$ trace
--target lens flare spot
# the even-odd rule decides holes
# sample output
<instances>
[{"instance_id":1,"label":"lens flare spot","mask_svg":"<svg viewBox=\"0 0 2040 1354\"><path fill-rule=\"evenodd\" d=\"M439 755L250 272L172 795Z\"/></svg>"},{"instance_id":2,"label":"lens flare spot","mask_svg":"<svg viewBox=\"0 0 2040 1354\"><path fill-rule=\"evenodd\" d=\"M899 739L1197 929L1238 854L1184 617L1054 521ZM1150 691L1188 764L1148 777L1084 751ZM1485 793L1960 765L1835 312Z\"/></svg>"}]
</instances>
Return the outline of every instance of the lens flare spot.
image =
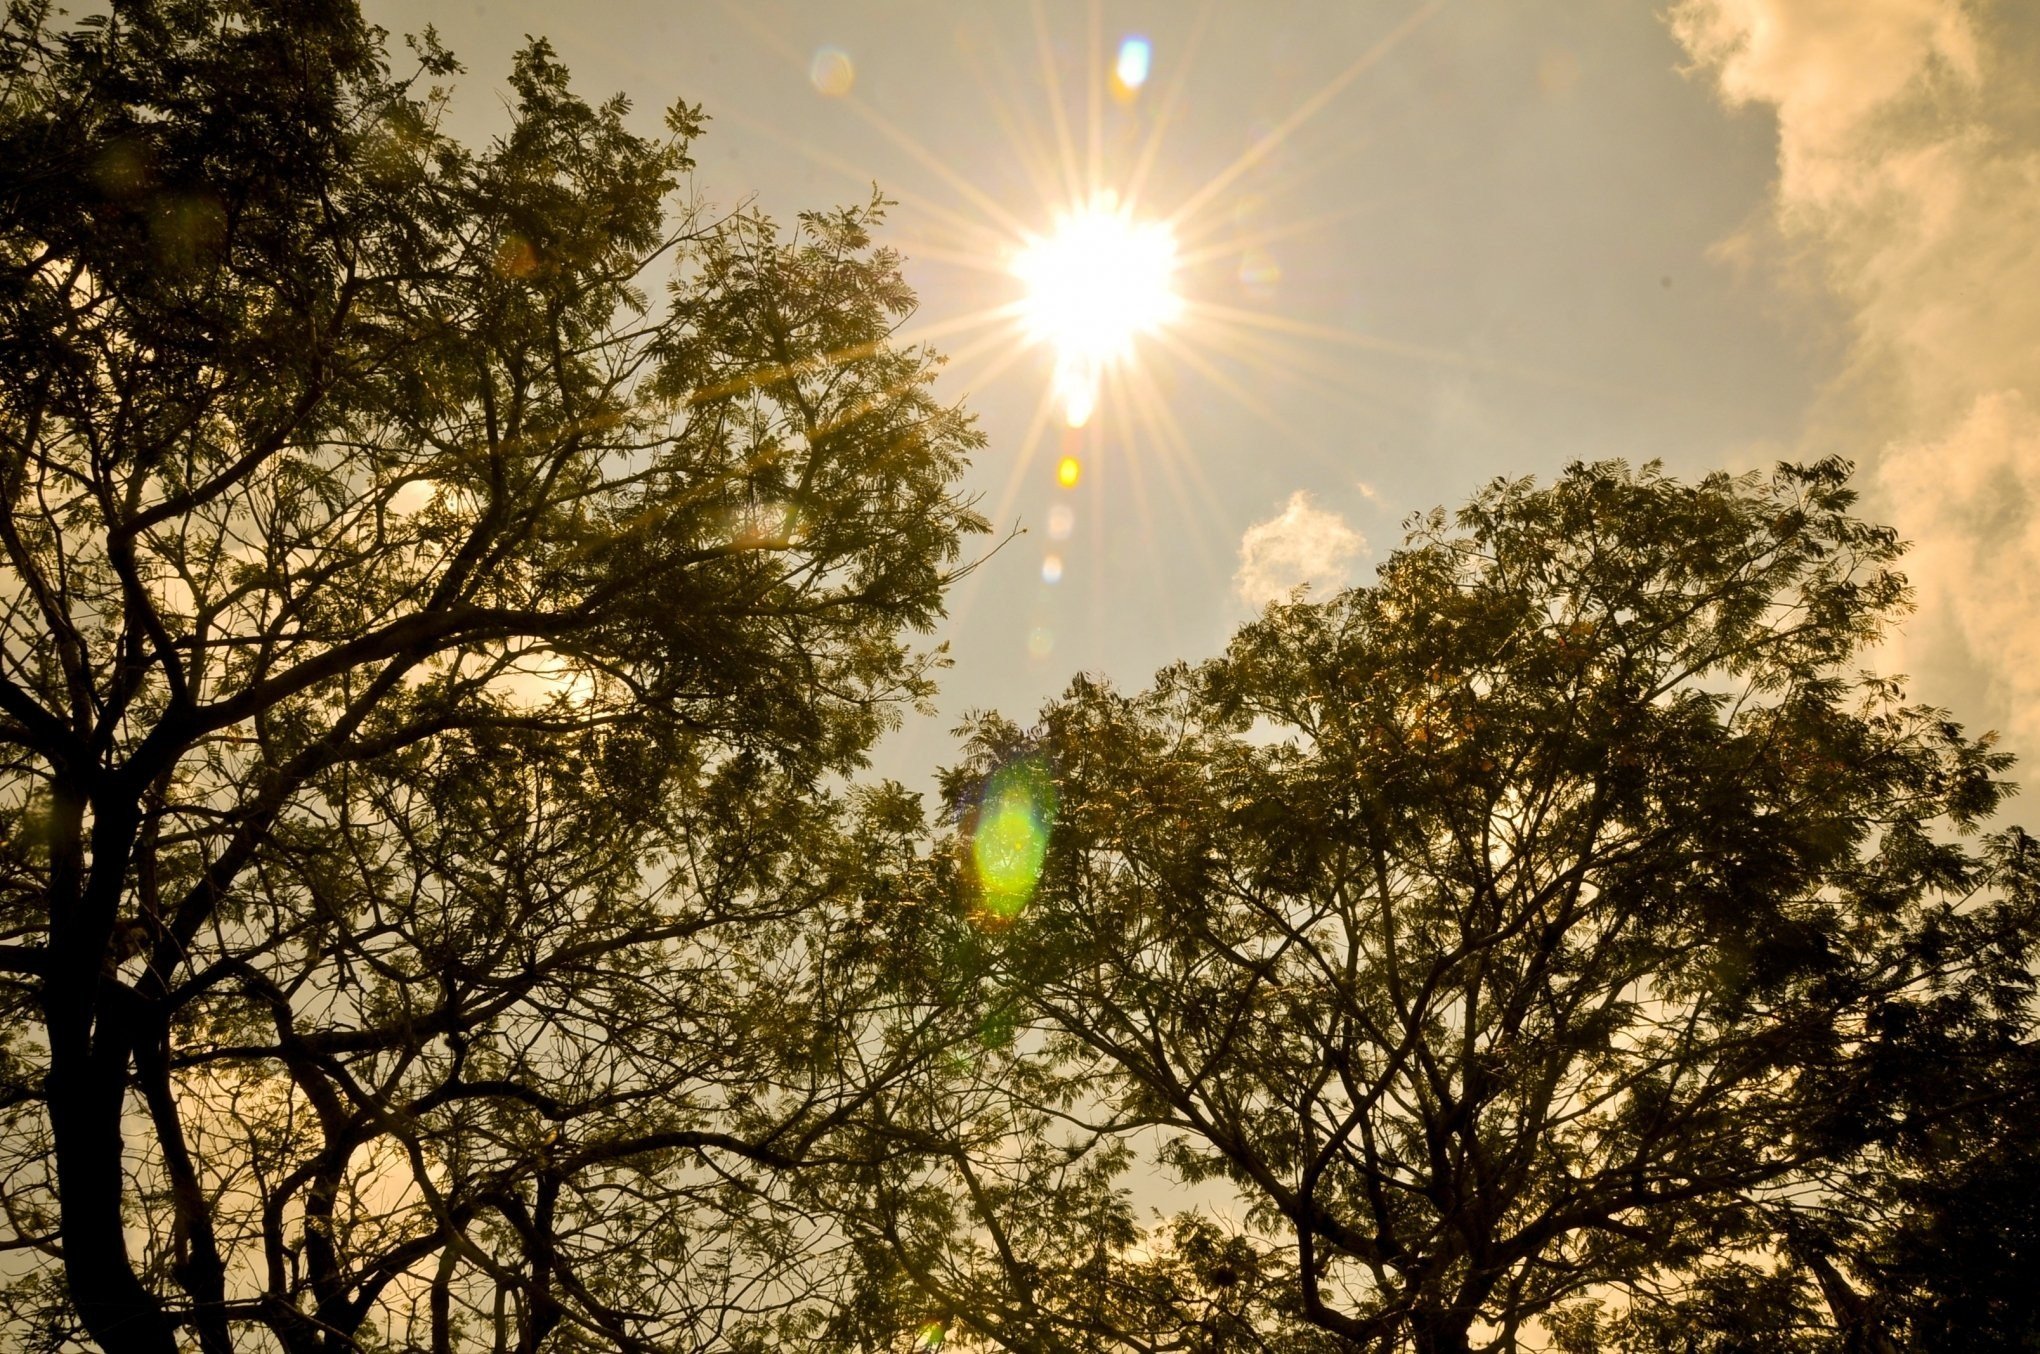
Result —
<instances>
[{"instance_id":1,"label":"lens flare spot","mask_svg":"<svg viewBox=\"0 0 2040 1354\"><path fill-rule=\"evenodd\" d=\"M1238 270L1238 278L1242 291L1254 300L1265 300L1272 298L1283 274L1279 264L1271 253L1262 248L1251 248L1244 252Z\"/></svg>"},{"instance_id":2,"label":"lens flare spot","mask_svg":"<svg viewBox=\"0 0 2040 1354\"><path fill-rule=\"evenodd\" d=\"M1059 555L1051 553L1045 557L1041 569L1041 576L1044 583L1052 585L1060 582L1064 573L1063 561Z\"/></svg>"},{"instance_id":3,"label":"lens flare spot","mask_svg":"<svg viewBox=\"0 0 2040 1354\"><path fill-rule=\"evenodd\" d=\"M914 1345L914 1350L924 1352L941 1350L946 1342L947 1328L943 1322L930 1320L919 1327Z\"/></svg>"},{"instance_id":4,"label":"lens flare spot","mask_svg":"<svg viewBox=\"0 0 2040 1354\"><path fill-rule=\"evenodd\" d=\"M841 97L849 93L855 81L854 63L847 52L832 46L823 46L815 52L810 65L810 80L815 90L827 97Z\"/></svg>"},{"instance_id":5,"label":"lens flare spot","mask_svg":"<svg viewBox=\"0 0 2040 1354\"><path fill-rule=\"evenodd\" d=\"M518 279L529 278L539 271L539 257L531 243L521 236L513 233L509 235L499 244L494 261L496 271L500 276Z\"/></svg>"},{"instance_id":6,"label":"lens flare spot","mask_svg":"<svg viewBox=\"0 0 2040 1354\"><path fill-rule=\"evenodd\" d=\"M1049 536L1052 541L1063 541L1070 538L1074 529L1074 512L1068 505L1056 504L1049 510L1047 526Z\"/></svg>"},{"instance_id":7,"label":"lens flare spot","mask_svg":"<svg viewBox=\"0 0 2040 1354\"><path fill-rule=\"evenodd\" d=\"M1053 631L1046 627L1036 627L1028 634L1027 647L1030 656L1036 659L1046 658L1053 650L1054 644Z\"/></svg>"},{"instance_id":8,"label":"lens flare spot","mask_svg":"<svg viewBox=\"0 0 2040 1354\"><path fill-rule=\"evenodd\" d=\"M971 832L971 856L982 906L990 914L1006 921L1016 917L1034 896L1040 877L1056 812L1056 795L1047 768L1040 758L1027 755L999 769L986 781Z\"/></svg>"},{"instance_id":9,"label":"lens flare spot","mask_svg":"<svg viewBox=\"0 0 2040 1354\"><path fill-rule=\"evenodd\" d=\"M1127 90L1137 90L1145 84L1149 75L1152 51L1150 42L1144 37L1136 35L1125 38L1120 45L1114 68L1114 79Z\"/></svg>"},{"instance_id":10,"label":"lens flare spot","mask_svg":"<svg viewBox=\"0 0 2040 1354\"><path fill-rule=\"evenodd\" d=\"M1072 456L1064 456L1059 460L1056 470L1057 483L1064 488L1074 488L1082 477L1082 467L1080 461Z\"/></svg>"},{"instance_id":11,"label":"lens flare spot","mask_svg":"<svg viewBox=\"0 0 2040 1354\"><path fill-rule=\"evenodd\" d=\"M1020 315L1031 339L1051 346L1055 356L1053 387L1070 427L1083 426L1096 408L1104 374L1110 366L1130 357L1135 337L1156 332L1181 314L1182 302L1174 288L1177 246L1166 224L1135 221L1108 192L1059 221L1052 235L1030 241L1012 263L1013 272L1027 288Z\"/></svg>"},{"instance_id":12,"label":"lens flare spot","mask_svg":"<svg viewBox=\"0 0 2040 1354\"><path fill-rule=\"evenodd\" d=\"M1102 383L1102 373L1097 363L1087 360L1058 358L1053 382L1055 399L1063 406L1066 426L1079 429L1086 425L1095 409Z\"/></svg>"}]
</instances>

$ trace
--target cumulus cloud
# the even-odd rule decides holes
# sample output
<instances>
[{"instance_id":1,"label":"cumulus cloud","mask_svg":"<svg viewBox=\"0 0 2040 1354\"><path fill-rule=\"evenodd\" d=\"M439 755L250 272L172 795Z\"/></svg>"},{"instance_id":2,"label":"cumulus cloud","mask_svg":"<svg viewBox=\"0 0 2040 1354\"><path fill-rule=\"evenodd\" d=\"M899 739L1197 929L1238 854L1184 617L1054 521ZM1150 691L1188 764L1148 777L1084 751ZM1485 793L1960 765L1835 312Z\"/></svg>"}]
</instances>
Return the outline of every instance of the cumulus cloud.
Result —
<instances>
[{"instance_id":1,"label":"cumulus cloud","mask_svg":"<svg viewBox=\"0 0 2040 1354\"><path fill-rule=\"evenodd\" d=\"M2029 758L2040 744L2040 604L2040 413L2016 392L1999 392L1978 397L1968 414L1938 439L1894 447L1878 467L1878 482L1917 530L1908 572L1933 586L1932 609L1913 645L1917 657L1922 641L1959 643L1977 663L1994 704L2009 714L2009 725Z\"/></svg>"},{"instance_id":2,"label":"cumulus cloud","mask_svg":"<svg viewBox=\"0 0 2040 1354\"><path fill-rule=\"evenodd\" d=\"M1308 584L1318 588L1336 587L1349 580L1349 564L1366 550L1365 538L1336 513L1313 506L1306 492L1293 492L1279 515L1248 527L1239 545L1239 566L1234 579L1239 595L1258 606L1281 597L1299 585Z\"/></svg>"},{"instance_id":3,"label":"cumulus cloud","mask_svg":"<svg viewBox=\"0 0 2040 1354\"><path fill-rule=\"evenodd\" d=\"M1938 74L1954 85L1974 85L1980 72L1974 27L1956 0L1680 0L1669 13L1674 32L1698 63L1713 70L1723 97L1732 104L1759 102L1775 105L1780 126L1780 192L1788 202L1828 202L1856 197L1864 185L1860 173L1866 136L1897 100L1925 78Z\"/></svg>"},{"instance_id":4,"label":"cumulus cloud","mask_svg":"<svg viewBox=\"0 0 2040 1354\"><path fill-rule=\"evenodd\" d=\"M1823 284L1846 305L1853 329L1852 361L1821 409L1808 438L1824 449L1857 438L1875 510L1916 543L1907 571L1919 587L1922 612L1897 658L1915 671L1940 678L1936 693L1981 686L1987 722L2004 725L2029 755L2040 748L2040 457L2040 153L2023 59L2001 48L2005 10L1961 0L1680 0L1668 14L1675 34L1727 103L1768 105L1778 121L1778 175L1770 229L1793 263L1814 265ZM1958 672L1947 655L1965 654L1970 667Z\"/></svg>"}]
</instances>

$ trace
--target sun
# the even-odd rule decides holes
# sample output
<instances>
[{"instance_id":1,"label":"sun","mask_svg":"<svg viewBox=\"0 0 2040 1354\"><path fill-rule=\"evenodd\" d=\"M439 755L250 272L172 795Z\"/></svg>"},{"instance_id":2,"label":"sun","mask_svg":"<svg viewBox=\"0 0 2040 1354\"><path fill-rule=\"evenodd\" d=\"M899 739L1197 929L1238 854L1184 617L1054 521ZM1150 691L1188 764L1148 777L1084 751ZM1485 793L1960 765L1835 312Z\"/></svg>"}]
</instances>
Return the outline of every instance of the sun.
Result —
<instances>
[{"instance_id":1,"label":"sun","mask_svg":"<svg viewBox=\"0 0 2040 1354\"><path fill-rule=\"evenodd\" d=\"M1018 314L1031 340L1049 345L1055 353L1054 389L1070 427L1083 426L1096 406L1103 374L1111 364L1128 359L1137 336L1155 333L1180 315L1184 305L1174 286L1177 244L1167 223L1138 221L1107 192L1060 219L1052 235L1029 240L1013 259L1012 270L1027 289Z\"/></svg>"},{"instance_id":2,"label":"sun","mask_svg":"<svg viewBox=\"0 0 2040 1354\"><path fill-rule=\"evenodd\" d=\"M906 209L917 233L886 240L904 258L980 275L960 293L973 303L938 318L914 317L889 333L896 344L920 344L969 334L944 352L950 382L981 391L1036 355L1048 353L1050 370L987 516L1003 521L1046 448L1062 510L1081 479L1100 503L1106 482L1089 474L1108 457L1124 469L1134 507L1151 536L1150 486L1167 491L1184 512L1230 522L1179 413L1178 390L1223 396L1286 439L1332 460L1336 454L1287 422L1276 394L1353 400L1354 362L1328 351L1333 343L1385 359L1436 363L1460 372L1472 363L1459 353L1292 317L1277 308L1284 244L1379 206L1372 198L1308 216L1265 211L1261 196L1292 180L1270 157L1446 7L1446 0L1400 0L1415 7L1384 24L1376 40L1210 172L1163 154L1169 130L1182 126L1203 19L1188 30L1180 56L1163 53L1142 33L1125 34L1113 55L1094 4L1081 84L1067 85L1064 52L1041 5L1032 6L1037 70L1031 75L1007 59L1024 44L958 39L1005 144L983 147L1002 168L993 183L932 148L856 95L849 56L836 48L803 53L741 6L726 5L829 99L927 172L955 201L888 182L887 196ZM746 123L866 186L887 175L749 119ZM1044 584L1062 583L1073 516L1065 510L1041 564ZM1045 118L1008 97L1038 87L1045 96ZM1028 633L1028 652L1045 657L1053 636L1039 625ZM1000 190L1018 175L1032 192L1019 202ZM967 583L952 615L959 626L976 584Z\"/></svg>"}]
</instances>

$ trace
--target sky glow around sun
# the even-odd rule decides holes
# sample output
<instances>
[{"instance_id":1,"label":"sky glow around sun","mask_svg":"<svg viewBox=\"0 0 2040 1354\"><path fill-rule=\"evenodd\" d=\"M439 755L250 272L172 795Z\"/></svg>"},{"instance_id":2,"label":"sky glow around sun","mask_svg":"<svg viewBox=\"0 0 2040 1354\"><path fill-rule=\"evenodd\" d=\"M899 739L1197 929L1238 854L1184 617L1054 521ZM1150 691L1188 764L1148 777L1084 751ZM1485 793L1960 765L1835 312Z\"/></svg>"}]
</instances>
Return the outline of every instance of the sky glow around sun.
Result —
<instances>
[{"instance_id":1,"label":"sky glow around sun","mask_svg":"<svg viewBox=\"0 0 2040 1354\"><path fill-rule=\"evenodd\" d=\"M943 352L942 394L979 414L990 443L968 473L989 520L1025 535L956 585L941 638L956 645L942 721L910 721L880 764L907 780L952 754L947 722L962 708L1030 709L1076 670L1137 684L1165 662L1206 650L1260 599L1366 579L1368 539L1394 541L1398 520L1498 474L1554 474L1572 456L1660 456L1681 475L1832 444L1863 446L1863 475L1917 549L1909 571L1952 628L1916 640L1954 690L2040 748L2040 609L2022 580L2040 576L2040 529L1992 497L2006 483L2040 492L2039 280L2040 157L2024 74L2040 46L2040 5L1941 0L1835 8L1829 0L1673 0L1649 6L1468 5L1436 0L1258 6L1071 0L959 7L932 0L693 6L614 0L579 10L557 36L578 84L630 92L643 119L678 95L705 99L718 119L701 147L700 184L780 208L862 200L876 182L897 204L876 241L898 251L923 304L890 337ZM544 20L542 7L368 0L373 17L397 31L431 20L484 83ZM496 134L501 107L482 84L448 109L471 141ZM391 510L422 511L433 490L415 486Z\"/></svg>"},{"instance_id":2,"label":"sky glow around sun","mask_svg":"<svg viewBox=\"0 0 2040 1354\"><path fill-rule=\"evenodd\" d=\"M1069 427L1084 426L1096 407L1105 370L1130 357L1135 337L1156 332L1181 314L1183 302L1173 287L1178 248L1166 223L1137 221L1108 193L1061 219L1051 235L1030 241L1013 260L1013 271L1027 289L1019 314L1029 338L1052 346L1055 356L1054 390Z\"/></svg>"}]
</instances>

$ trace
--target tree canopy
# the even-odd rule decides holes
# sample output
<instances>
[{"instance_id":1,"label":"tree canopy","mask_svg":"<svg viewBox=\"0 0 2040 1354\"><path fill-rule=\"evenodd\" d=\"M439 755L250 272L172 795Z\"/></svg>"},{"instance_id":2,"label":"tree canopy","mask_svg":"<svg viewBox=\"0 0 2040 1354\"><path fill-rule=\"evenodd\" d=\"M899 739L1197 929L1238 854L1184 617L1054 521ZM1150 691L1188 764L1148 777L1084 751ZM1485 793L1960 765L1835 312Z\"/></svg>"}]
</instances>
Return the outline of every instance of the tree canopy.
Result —
<instances>
[{"instance_id":1,"label":"tree canopy","mask_svg":"<svg viewBox=\"0 0 2040 1354\"><path fill-rule=\"evenodd\" d=\"M1002 1011L1001 1053L949 1095L948 1150L894 1170L884 1189L910 1268L1016 1347L1418 1349L1512 1348L1534 1320L1567 1349L1883 1348L1927 1328L1986 1330L1977 1302L2017 1303L1989 1266L1951 1309L1915 1271L1960 1239L1913 1220L1902 1198L1954 1134L1986 1154L1985 1177L2017 1178L2000 1131L2034 1037L2035 844L2016 829L1974 835L2004 794L2007 757L1854 663L1906 601L1893 534L1855 518L1842 464L1688 484L1616 464L1573 467L1552 485L1498 481L1455 516L1422 519L1370 587L1273 606L1212 663L1172 669L1137 696L1082 679L1029 730L986 716L949 785L968 838L981 843L1009 767L1029 765L1054 828L1025 911L978 883L979 1000ZM1132 1200L1160 1177L1213 1202L1143 1234Z\"/></svg>"},{"instance_id":2,"label":"tree canopy","mask_svg":"<svg viewBox=\"0 0 2040 1354\"><path fill-rule=\"evenodd\" d=\"M952 485L980 435L928 391L935 358L889 337L913 305L894 254L871 243L882 202L806 216L789 232L752 211L710 215L687 192L700 111L678 103L648 139L622 100L583 102L543 41L516 57L508 130L474 150L438 130L450 58L427 35L398 74L351 3L119 3L67 26L38 4L13 7L0 44L0 548L0 813L5 1202L13 1339L53 1348L86 1334L103 1350L396 1347L653 1348L748 1345L830 1282L809 1225L776 1197L773 1175L810 1155L903 1059L894 1014L847 951L846 879L865 849L835 790L900 704L925 697L934 657L902 639L929 626L977 517Z\"/></svg>"},{"instance_id":3,"label":"tree canopy","mask_svg":"<svg viewBox=\"0 0 2040 1354\"><path fill-rule=\"evenodd\" d=\"M1455 516L1425 516L1367 586L1272 605L1220 655L1131 693L1082 677L1031 724L975 716L935 817L864 764L875 738L934 691L929 631L983 521L956 485L981 434L930 388L939 358L898 335L914 304L873 199L780 224L698 201L689 178L702 110L675 103L656 134L621 100L587 103L542 40L515 57L505 130L477 149L440 130L455 60L426 32L400 61L347 0L118 0L74 21L34 1L10 6L0 43L0 1338L28 1350L935 1351L1821 1351L2040 1347L2026 1276L2040 1250L2035 977L2040 855L2021 831L1995 824L2010 758L1862 665L1908 602L1893 533L1860 519L1840 461L1688 482L1614 462L1489 485Z\"/></svg>"}]
</instances>

